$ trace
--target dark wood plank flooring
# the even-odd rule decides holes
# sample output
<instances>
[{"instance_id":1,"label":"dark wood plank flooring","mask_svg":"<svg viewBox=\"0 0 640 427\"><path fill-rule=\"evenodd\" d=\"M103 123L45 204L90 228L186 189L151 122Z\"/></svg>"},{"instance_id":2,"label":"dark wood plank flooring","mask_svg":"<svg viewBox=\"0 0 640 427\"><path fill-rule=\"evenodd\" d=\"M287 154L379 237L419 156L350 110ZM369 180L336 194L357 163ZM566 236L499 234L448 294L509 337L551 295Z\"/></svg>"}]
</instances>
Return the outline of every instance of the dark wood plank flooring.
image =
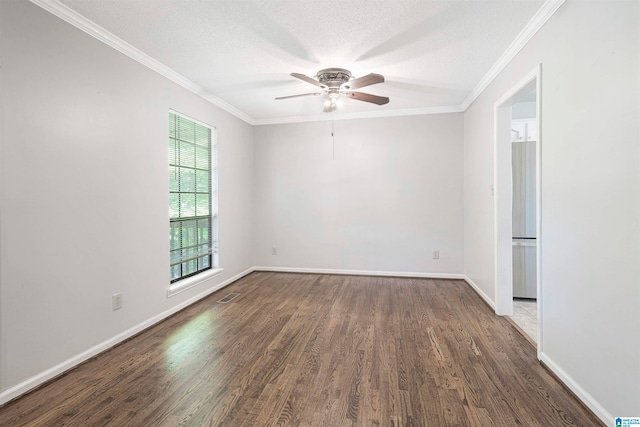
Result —
<instances>
[{"instance_id":1,"label":"dark wood plank flooring","mask_svg":"<svg viewBox=\"0 0 640 427\"><path fill-rule=\"evenodd\" d=\"M494 315L469 286L462 281L256 272L191 306L128 341L92 359L50 383L0 409L0 426L392 426L603 426L535 358L535 349L507 320ZM226 305L215 302L230 292L241 294Z\"/></svg>"}]
</instances>

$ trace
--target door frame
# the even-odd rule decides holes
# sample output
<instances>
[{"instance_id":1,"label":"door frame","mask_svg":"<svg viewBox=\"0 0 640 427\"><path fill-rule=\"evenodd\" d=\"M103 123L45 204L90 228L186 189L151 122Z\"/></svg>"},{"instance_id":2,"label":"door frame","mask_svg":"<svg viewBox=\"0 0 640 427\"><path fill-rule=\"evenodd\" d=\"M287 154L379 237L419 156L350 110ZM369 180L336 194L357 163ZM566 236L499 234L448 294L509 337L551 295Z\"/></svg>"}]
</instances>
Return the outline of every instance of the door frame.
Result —
<instances>
[{"instance_id":1,"label":"door frame","mask_svg":"<svg viewBox=\"0 0 640 427\"><path fill-rule=\"evenodd\" d=\"M537 353L539 358L542 351L543 299L542 260L541 256L543 240L541 222L541 163L542 141L541 117L542 91L542 64L538 64L533 70L526 75L515 85L501 96L494 104L494 249L494 266L496 302L495 311L497 315L513 315L512 221L512 191L511 122L511 107L521 95L535 87L536 95L536 126L537 130L536 151L536 244L537 302L538 327Z\"/></svg>"}]
</instances>

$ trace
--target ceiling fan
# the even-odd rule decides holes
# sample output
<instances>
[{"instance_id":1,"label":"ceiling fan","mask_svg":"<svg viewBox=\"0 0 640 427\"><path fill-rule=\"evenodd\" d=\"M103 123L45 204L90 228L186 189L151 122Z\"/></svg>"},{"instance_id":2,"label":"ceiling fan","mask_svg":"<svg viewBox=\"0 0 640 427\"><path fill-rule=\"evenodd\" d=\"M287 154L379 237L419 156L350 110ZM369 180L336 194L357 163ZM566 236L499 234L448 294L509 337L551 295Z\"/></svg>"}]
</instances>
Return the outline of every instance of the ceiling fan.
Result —
<instances>
[{"instance_id":1,"label":"ceiling fan","mask_svg":"<svg viewBox=\"0 0 640 427\"><path fill-rule=\"evenodd\" d=\"M327 94L329 99L325 101L324 112L333 112L337 107L338 97L343 96L360 101L383 105L389 103L389 98L360 92L355 92L351 90L371 85L385 82L383 75L372 73L352 80L352 76L349 70L338 68L329 68L318 71L315 79L299 73L290 73L291 76L321 88L321 92L308 93L274 98L277 100L307 96L315 96Z\"/></svg>"}]
</instances>

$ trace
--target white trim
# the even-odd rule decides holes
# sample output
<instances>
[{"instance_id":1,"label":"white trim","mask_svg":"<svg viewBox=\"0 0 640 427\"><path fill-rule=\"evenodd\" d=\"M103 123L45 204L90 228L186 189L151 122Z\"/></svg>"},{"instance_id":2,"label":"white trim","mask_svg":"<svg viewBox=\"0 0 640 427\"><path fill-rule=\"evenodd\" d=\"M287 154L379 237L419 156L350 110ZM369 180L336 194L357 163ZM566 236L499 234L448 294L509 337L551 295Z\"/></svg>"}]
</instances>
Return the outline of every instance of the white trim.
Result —
<instances>
[{"instance_id":1,"label":"white trim","mask_svg":"<svg viewBox=\"0 0 640 427\"><path fill-rule=\"evenodd\" d=\"M171 69L60 2L59 0L29 0L33 3L124 54L229 113L252 125L260 125L307 122L331 120L331 115L298 116L266 119L256 119L209 92L204 88ZM335 116L335 120L342 120L360 118L393 117L413 115L421 115L460 112L464 112L486 88L504 69L526 44L558 9L566 0L547 0L501 56L460 105L444 106L397 110L388 110L339 114Z\"/></svg>"},{"instance_id":2,"label":"white trim","mask_svg":"<svg viewBox=\"0 0 640 427\"><path fill-rule=\"evenodd\" d=\"M207 270L199 274L192 276L170 285L167 291L167 298L169 298L196 286L208 280L218 276L222 273L223 269L218 267L217 269L213 269Z\"/></svg>"},{"instance_id":3,"label":"white trim","mask_svg":"<svg viewBox=\"0 0 640 427\"><path fill-rule=\"evenodd\" d=\"M255 271L331 274L405 277L455 279L463 280L469 284L487 304L494 308L494 303L469 277L463 274L435 273L400 272L353 270L329 269L255 266L248 269L155 316L55 366L40 373L5 391L0 394L0 405L21 396L30 390L63 373L148 328L186 307ZM605 423L614 418L604 408L603 406L581 387L561 368L549 357L543 353L539 353L538 358L588 407Z\"/></svg>"},{"instance_id":4,"label":"white trim","mask_svg":"<svg viewBox=\"0 0 640 427\"><path fill-rule=\"evenodd\" d=\"M446 279L465 279L465 275L459 274L417 273L329 269L274 267L252 267L180 303L175 306L132 327L86 350L0 393L0 405L16 398L51 379L75 367L85 361L103 352L174 314L182 309L219 290L255 271L292 272L305 273L386 276ZM208 276L197 283L210 279L215 276Z\"/></svg>"},{"instance_id":5,"label":"white trim","mask_svg":"<svg viewBox=\"0 0 640 427\"><path fill-rule=\"evenodd\" d=\"M412 272L358 270L331 269L313 268L278 267L255 266L254 271L282 272L295 273L337 274L344 275L386 276L397 277L433 278L436 279L464 279L464 274L436 273Z\"/></svg>"},{"instance_id":6,"label":"white trim","mask_svg":"<svg viewBox=\"0 0 640 427\"><path fill-rule=\"evenodd\" d=\"M0 405L5 403L19 396L74 367L96 355L97 355L165 319L173 314L207 296L212 293L225 287L254 271L253 267L246 270L198 294L163 312L144 321L133 327L106 340L101 343L62 362L0 393Z\"/></svg>"},{"instance_id":7,"label":"white trim","mask_svg":"<svg viewBox=\"0 0 640 427\"><path fill-rule=\"evenodd\" d=\"M496 309L495 303L493 302L489 296L470 279L467 275L463 275L463 278L482 299L495 311Z\"/></svg>"},{"instance_id":8,"label":"white trim","mask_svg":"<svg viewBox=\"0 0 640 427\"><path fill-rule=\"evenodd\" d=\"M291 123L311 122L337 120L344 120L370 118L391 117L438 114L449 113L460 113L464 111L459 104L455 106L448 106L430 107L396 110L382 110L366 112L338 113L330 114L324 113L311 116L295 116L279 118L265 119L254 119L254 125L286 124Z\"/></svg>"},{"instance_id":9,"label":"white trim","mask_svg":"<svg viewBox=\"0 0 640 427\"><path fill-rule=\"evenodd\" d=\"M605 425L610 425L614 418L597 400L586 391L566 372L559 366L548 356L544 353L539 353L539 360L545 365L592 411L596 414Z\"/></svg>"},{"instance_id":10,"label":"white trim","mask_svg":"<svg viewBox=\"0 0 640 427\"><path fill-rule=\"evenodd\" d=\"M146 54L133 46L57 0L30 0L30 1L72 25L145 66L229 113L250 124L254 124L254 119L235 107L212 94L202 87Z\"/></svg>"},{"instance_id":11,"label":"white trim","mask_svg":"<svg viewBox=\"0 0 640 427\"><path fill-rule=\"evenodd\" d=\"M186 114L180 112L174 109L170 108L168 110L170 114L171 113L176 115L193 122L197 124L208 128L213 131L217 131L217 128L213 125L203 122Z\"/></svg>"},{"instance_id":12,"label":"white trim","mask_svg":"<svg viewBox=\"0 0 640 427\"><path fill-rule=\"evenodd\" d=\"M460 107L464 112L468 108L489 85L506 67L528 42L542 27L566 0L547 0L500 57L462 103Z\"/></svg>"},{"instance_id":13,"label":"white trim","mask_svg":"<svg viewBox=\"0 0 640 427\"><path fill-rule=\"evenodd\" d=\"M512 258L512 229L511 142L509 128L500 126L505 121L511 121L510 107L512 98L525 87L535 80L536 84L536 109L538 116L536 120L538 128L538 138L536 146L536 183L539 184L540 156L542 137L540 130L540 117L541 95L540 91L541 69L541 63L537 66L512 87L494 103L494 254L494 267L496 306L496 315L513 315ZM540 218L538 216L536 226L538 248L537 253L537 272L540 273L540 243L542 239L540 232ZM537 276L537 289L538 307L541 307L542 301L540 291L540 276ZM540 186L536 190L536 213L539 214L540 194ZM541 350L541 336L539 334L538 343L539 352ZM538 323L539 333L542 320L539 316Z\"/></svg>"},{"instance_id":14,"label":"white trim","mask_svg":"<svg viewBox=\"0 0 640 427\"><path fill-rule=\"evenodd\" d=\"M536 235L536 260L537 314L537 355L539 360L543 352L544 335L543 332L543 306L544 302L543 293L542 247L543 243L542 216L542 150L542 143L544 139L542 132L542 64L539 64L536 71L536 133L537 137L536 148Z\"/></svg>"},{"instance_id":15,"label":"white trim","mask_svg":"<svg viewBox=\"0 0 640 427\"><path fill-rule=\"evenodd\" d=\"M524 87L538 77L541 73L541 64L537 64L535 68L525 75L519 82L514 85L493 104L496 108L506 103ZM538 102L538 100L535 101Z\"/></svg>"},{"instance_id":16,"label":"white trim","mask_svg":"<svg viewBox=\"0 0 640 427\"><path fill-rule=\"evenodd\" d=\"M561 368L548 356L542 352L541 345L541 337L539 334L537 357L543 363L579 398L585 405L599 417L604 424L608 425L609 422L615 418L592 396L587 392L568 374ZM495 304L466 274L463 279L495 310ZM538 325L538 333L541 334L541 323L539 320ZM538 309L540 312L540 304L538 304ZM539 295L541 290L538 288Z\"/></svg>"}]
</instances>

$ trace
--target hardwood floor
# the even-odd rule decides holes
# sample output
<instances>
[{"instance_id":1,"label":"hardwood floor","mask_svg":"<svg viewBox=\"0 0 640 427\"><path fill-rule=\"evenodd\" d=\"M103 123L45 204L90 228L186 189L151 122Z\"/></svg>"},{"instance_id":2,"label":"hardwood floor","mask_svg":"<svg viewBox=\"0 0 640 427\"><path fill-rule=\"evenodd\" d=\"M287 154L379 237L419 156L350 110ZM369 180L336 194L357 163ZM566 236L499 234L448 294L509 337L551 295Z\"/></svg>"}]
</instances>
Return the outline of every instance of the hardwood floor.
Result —
<instances>
[{"instance_id":1,"label":"hardwood floor","mask_svg":"<svg viewBox=\"0 0 640 427\"><path fill-rule=\"evenodd\" d=\"M124 343L100 355L54 381L0 409L0 426L394 426L603 426L564 387L537 362L534 347L505 319L497 317L463 281L255 272ZM231 292L240 294L226 305L215 302Z\"/></svg>"}]
</instances>

